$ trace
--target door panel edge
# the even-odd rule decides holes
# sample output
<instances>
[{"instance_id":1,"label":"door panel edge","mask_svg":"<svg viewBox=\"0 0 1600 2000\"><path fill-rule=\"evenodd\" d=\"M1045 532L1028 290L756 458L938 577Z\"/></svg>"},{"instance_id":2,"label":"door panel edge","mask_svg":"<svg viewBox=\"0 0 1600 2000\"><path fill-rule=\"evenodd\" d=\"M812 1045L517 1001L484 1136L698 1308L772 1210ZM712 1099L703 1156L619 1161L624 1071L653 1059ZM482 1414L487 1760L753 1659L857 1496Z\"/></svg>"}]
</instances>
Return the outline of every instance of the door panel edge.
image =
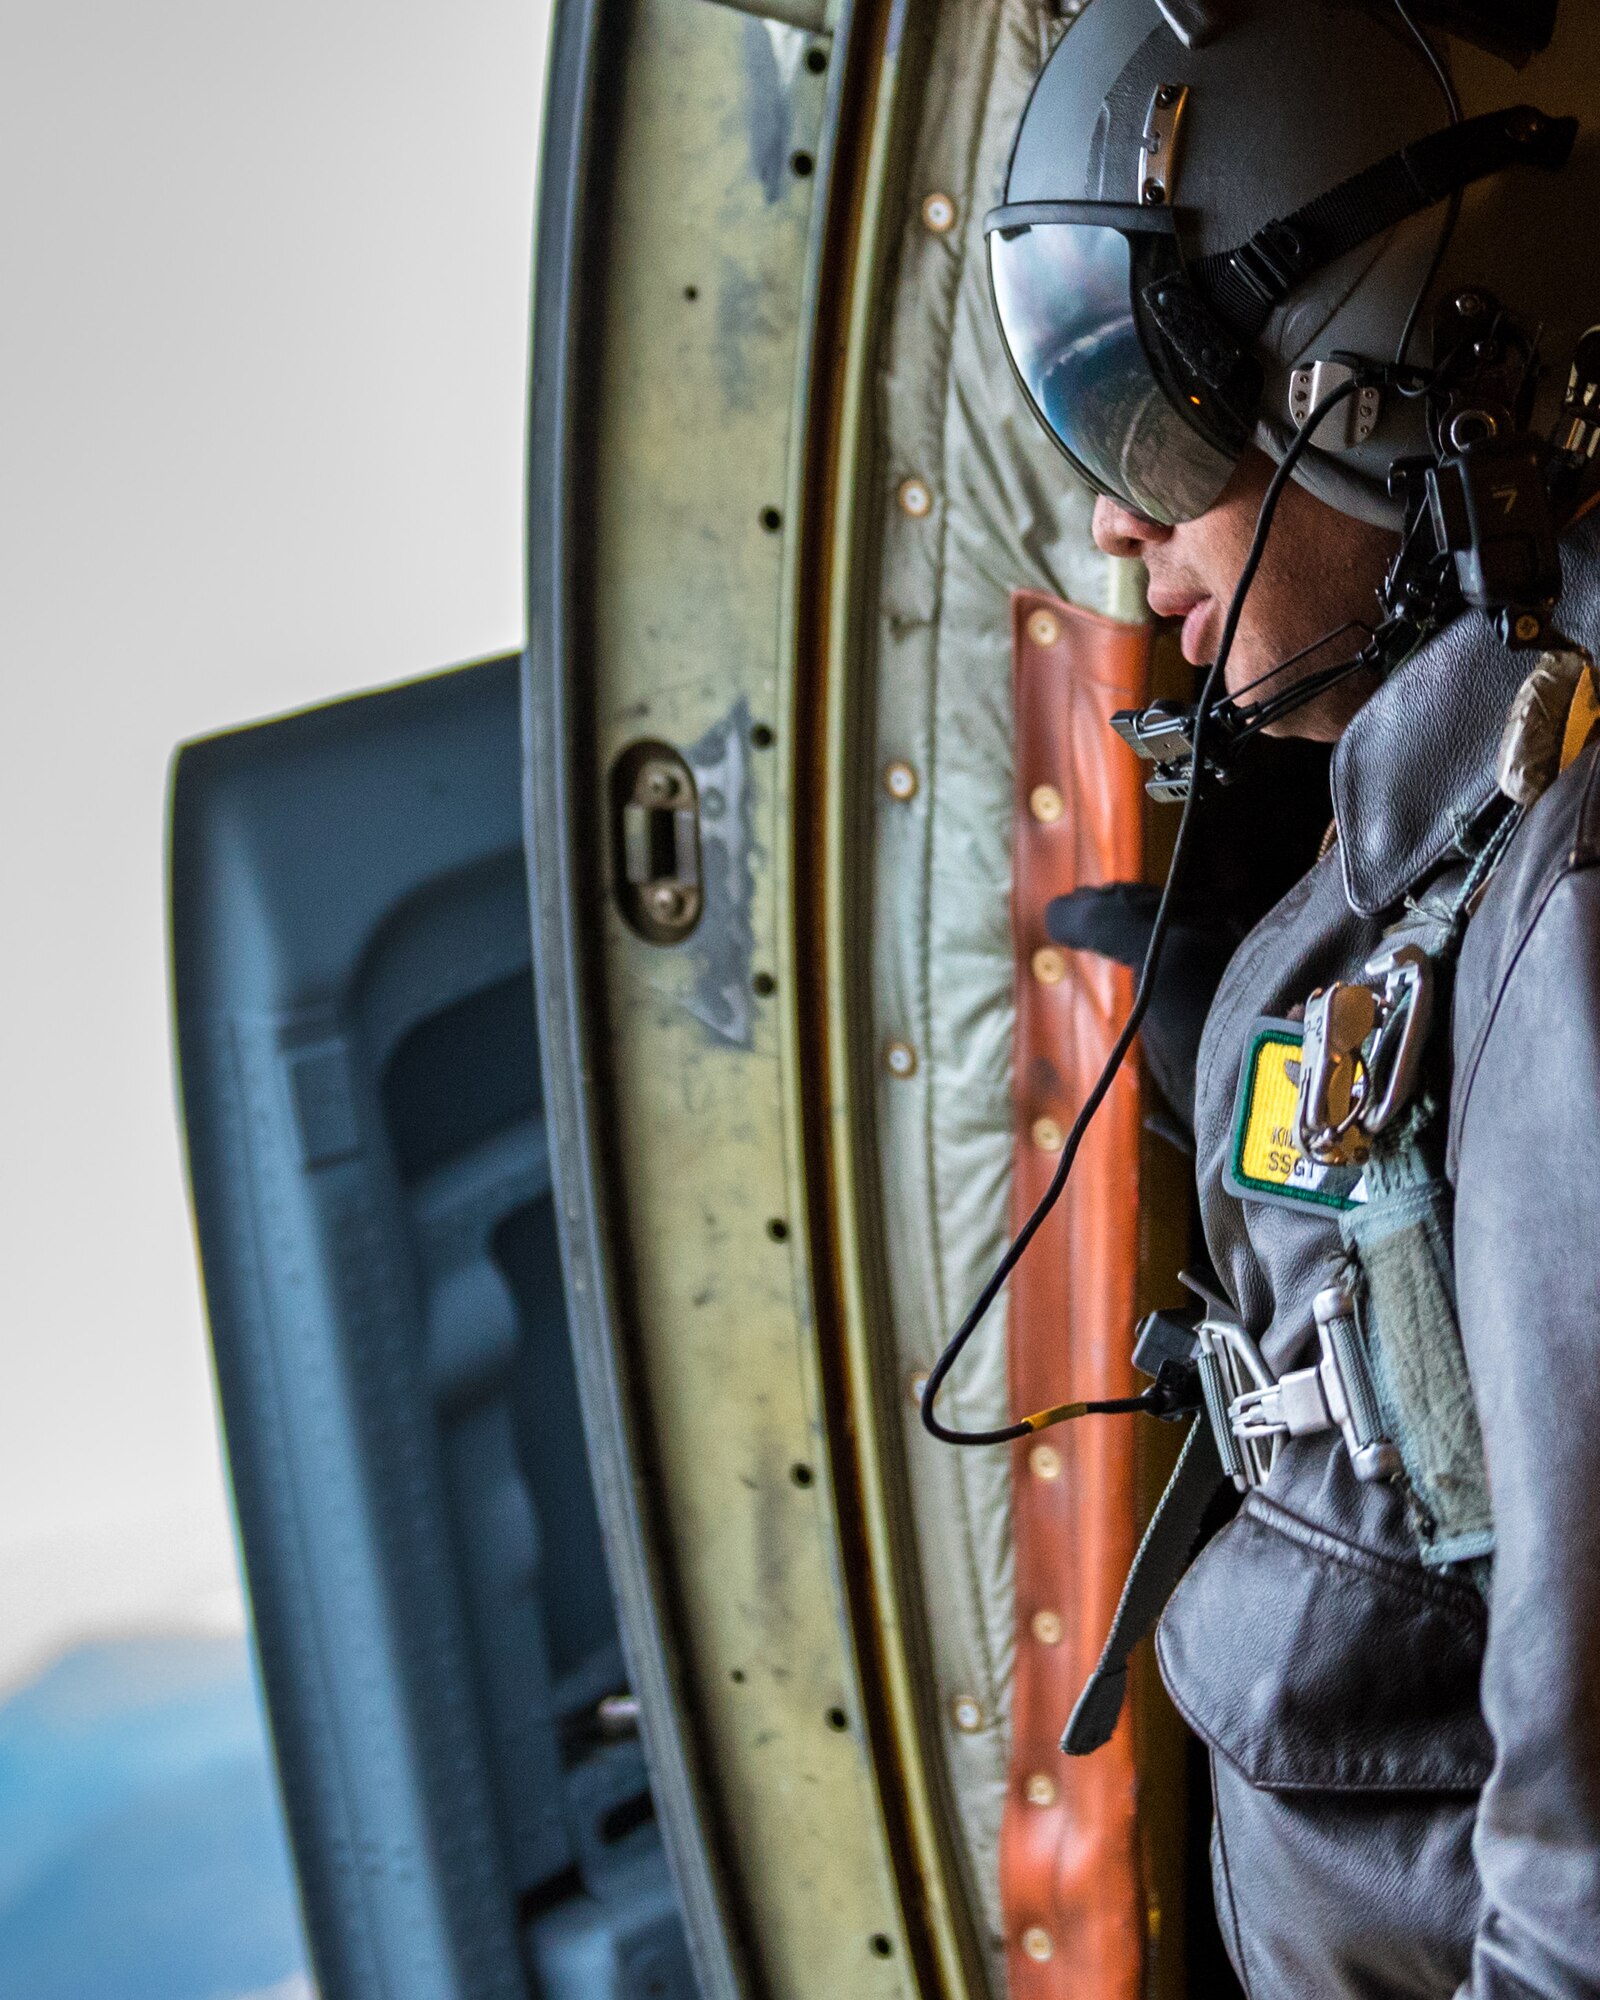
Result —
<instances>
[{"instance_id":1,"label":"door panel edge","mask_svg":"<svg viewBox=\"0 0 1600 2000\"><path fill-rule=\"evenodd\" d=\"M617 1281L594 1118L589 965L574 916L592 878L572 808L576 745L574 482L579 475L572 416L582 379L581 339L598 168L596 74L608 33L619 33L617 0L558 0L552 31L537 212L528 463L528 647L523 659L524 800L530 872L536 996L565 1280L583 1416L627 1656L661 1824L704 2000L745 2000L752 1991L724 1875L707 1837L713 1822L687 1726L680 1667L662 1611L663 1568L649 1520L623 1348L616 1337Z\"/></svg>"}]
</instances>

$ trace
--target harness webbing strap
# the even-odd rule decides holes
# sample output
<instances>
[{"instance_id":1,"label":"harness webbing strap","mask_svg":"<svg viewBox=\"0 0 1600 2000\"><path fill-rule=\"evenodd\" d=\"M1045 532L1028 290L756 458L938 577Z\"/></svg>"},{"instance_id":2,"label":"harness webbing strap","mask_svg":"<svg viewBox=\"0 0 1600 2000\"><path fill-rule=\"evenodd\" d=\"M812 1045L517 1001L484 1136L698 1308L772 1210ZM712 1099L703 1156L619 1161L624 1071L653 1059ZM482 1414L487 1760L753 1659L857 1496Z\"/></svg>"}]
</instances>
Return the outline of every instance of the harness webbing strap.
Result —
<instances>
[{"instance_id":1,"label":"harness webbing strap","mask_svg":"<svg viewBox=\"0 0 1600 2000\"><path fill-rule=\"evenodd\" d=\"M1576 118L1550 118L1532 106L1516 106L1472 118L1428 135L1358 173L1287 216L1270 221L1245 244L1202 260L1198 274L1203 291L1236 330L1252 339L1260 333L1272 311L1305 279L1355 248L1483 178L1520 164L1557 172L1568 163L1579 128Z\"/></svg>"},{"instance_id":2,"label":"harness webbing strap","mask_svg":"<svg viewBox=\"0 0 1600 2000\"><path fill-rule=\"evenodd\" d=\"M1060 1744L1064 1753L1078 1757L1096 1751L1111 1738L1123 1706L1129 1661L1136 1646L1153 1629L1188 1564L1209 1505L1227 1483L1210 1422L1203 1415L1193 1421L1176 1466L1137 1551L1096 1669L1076 1702Z\"/></svg>"}]
</instances>

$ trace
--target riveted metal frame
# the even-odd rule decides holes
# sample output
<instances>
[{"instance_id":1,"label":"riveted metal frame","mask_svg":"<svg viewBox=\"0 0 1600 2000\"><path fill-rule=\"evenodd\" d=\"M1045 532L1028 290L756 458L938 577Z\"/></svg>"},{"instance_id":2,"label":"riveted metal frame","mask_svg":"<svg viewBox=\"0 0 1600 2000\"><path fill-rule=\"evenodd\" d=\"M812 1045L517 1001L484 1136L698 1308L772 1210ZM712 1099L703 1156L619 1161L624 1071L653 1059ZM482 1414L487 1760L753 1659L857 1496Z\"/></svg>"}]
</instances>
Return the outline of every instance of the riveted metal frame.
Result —
<instances>
[{"instance_id":1,"label":"riveted metal frame","mask_svg":"<svg viewBox=\"0 0 1600 2000\"><path fill-rule=\"evenodd\" d=\"M967 1994L974 1955L918 1700L916 1602L858 1309L860 1241L835 1207L836 1068L813 1034L826 1022L841 913L819 893L813 838L849 698L837 671L849 614L851 493L874 306L872 198L888 154L903 10L869 3L841 12L828 76L789 94L792 182L752 138L751 74L788 32L688 0L565 0L557 19L541 204L531 446L527 752L539 983L568 1283L590 1442L660 1807L707 1995ZM627 932L607 901L602 802L610 760L641 732L662 737L700 765L734 776L721 910L709 895L704 930L668 953ZM772 967L774 1004L704 987L708 952L745 938L738 976ZM675 328L673 297L711 259L703 334Z\"/></svg>"},{"instance_id":2,"label":"riveted metal frame","mask_svg":"<svg viewBox=\"0 0 1600 2000\"><path fill-rule=\"evenodd\" d=\"M872 843L872 624L875 619L881 459L872 393L919 100L915 82L931 19L898 0L887 17L857 186L840 192L829 322L837 329L832 371L820 367L811 384L812 472L797 638L803 673L813 691L801 753L812 814L795 847L813 857L812 878L799 904L797 934L805 941L812 975L802 990L803 1044L813 1057L813 1115L807 1123L815 1241L828 1247L843 1427L853 1443L858 1476L860 1563L855 1569L858 1625L877 1648L882 1680L882 1756L902 1789L908 1852L939 1989L954 1995L982 1995L988 1988L971 1884L965 1881L943 1753L939 1694L927 1639L925 1584L920 1572L902 1444L898 1362L886 1326L872 1105L877 1054L870 1032L869 961L860 944L873 919L870 872L861 864Z\"/></svg>"},{"instance_id":3,"label":"riveted metal frame","mask_svg":"<svg viewBox=\"0 0 1600 2000\"><path fill-rule=\"evenodd\" d=\"M797 641L811 733L800 745L812 817L797 828L796 850L814 858L796 920L812 975L802 988L802 1045L811 1057L812 1116L805 1122L816 1243L827 1248L841 1429L854 1445L861 1561L852 1567L858 1631L876 1649L882 1690L880 1760L896 1781L904 1815L908 1884L924 1917L933 1991L978 1996L988 1987L973 1886L965 1877L942 1746L943 1726L902 1445L898 1363L886 1330L880 1212L869 1191L874 1174L872 1097L877 1051L870 1046L869 964L860 944L873 919L870 874L861 864L872 840L871 626L878 613L875 563L882 468L873 391L920 98L916 83L932 18L899 0L886 13L868 120L864 109L856 184L841 188L828 265L834 289L821 323L836 329L831 347L818 340L818 369L810 383L811 464L805 543L808 564L796 593Z\"/></svg>"},{"instance_id":4,"label":"riveted metal frame","mask_svg":"<svg viewBox=\"0 0 1600 2000\"><path fill-rule=\"evenodd\" d=\"M594 939L583 918L594 897L592 830L585 827L578 745L591 720L577 661L583 614L579 587L584 513L590 501L582 452L584 402L591 391L588 296L595 259L594 208L602 183L597 75L617 9L613 0L562 0L555 12L547 77L535 262L535 298L529 416L528 646L523 675L525 802L541 1046L569 1315L590 1454L630 1675L639 1703L656 1804L680 1897L699 1984L707 2000L739 2000L752 1991L699 1757L682 1720L689 1708L683 1661L665 1610L665 1565L640 1467L642 1444L630 1358L614 1337L622 1304L613 1207L600 1137L605 1104L593 1078Z\"/></svg>"}]
</instances>

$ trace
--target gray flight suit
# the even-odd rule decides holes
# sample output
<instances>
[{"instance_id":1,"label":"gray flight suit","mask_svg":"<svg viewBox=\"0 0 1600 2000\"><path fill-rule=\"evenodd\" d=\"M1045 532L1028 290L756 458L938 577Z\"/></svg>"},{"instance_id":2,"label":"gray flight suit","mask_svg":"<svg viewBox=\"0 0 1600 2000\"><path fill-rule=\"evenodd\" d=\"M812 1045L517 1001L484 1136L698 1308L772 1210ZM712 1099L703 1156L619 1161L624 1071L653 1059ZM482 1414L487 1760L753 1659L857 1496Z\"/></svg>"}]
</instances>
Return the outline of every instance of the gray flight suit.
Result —
<instances>
[{"instance_id":1,"label":"gray flight suit","mask_svg":"<svg viewBox=\"0 0 1600 2000\"><path fill-rule=\"evenodd\" d=\"M1449 1177L1454 1187L1458 1315L1482 1425L1498 1547L1488 1599L1463 1574L1425 1571L1397 1492L1357 1481L1337 1432L1288 1441L1271 1478L1198 1556L1163 1616L1157 1654L1173 1700L1210 1749L1216 1808L1212 1867L1222 1930L1250 2000L1409 1995L1600 2000L1600 767L1592 744L1529 812L1466 932L1450 1021ZM1282 1016L1331 979L1356 975L1411 896L1462 860L1496 803L1494 760L1506 713L1532 658L1510 655L1469 615L1423 646L1365 705L1336 750L1332 777L1339 842L1242 944L1218 992L1201 1049L1195 1125L1202 1209L1209 1251L1245 1326L1279 1372L1315 1359L1311 1302L1341 1254L1336 1224L1324 1211L1232 1197L1221 1184L1246 1040L1257 1016ZM1600 655L1600 531L1587 521L1568 536L1561 629Z\"/></svg>"}]
</instances>

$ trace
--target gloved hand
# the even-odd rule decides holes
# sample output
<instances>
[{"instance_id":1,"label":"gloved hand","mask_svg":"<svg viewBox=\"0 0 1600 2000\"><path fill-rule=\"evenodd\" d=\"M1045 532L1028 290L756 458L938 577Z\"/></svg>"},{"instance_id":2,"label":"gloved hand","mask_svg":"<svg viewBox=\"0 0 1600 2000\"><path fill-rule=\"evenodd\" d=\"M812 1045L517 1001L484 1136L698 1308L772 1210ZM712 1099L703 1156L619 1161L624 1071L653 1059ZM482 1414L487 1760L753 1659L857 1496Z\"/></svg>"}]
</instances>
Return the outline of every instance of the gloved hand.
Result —
<instances>
[{"instance_id":1,"label":"gloved hand","mask_svg":"<svg viewBox=\"0 0 1600 2000\"><path fill-rule=\"evenodd\" d=\"M1217 911L1203 912L1181 902L1168 929L1160 970L1141 1034L1146 1066L1172 1117L1157 1123L1163 1134L1192 1153L1196 1066L1201 1035L1214 993L1242 934L1241 926ZM1160 898L1159 889L1142 883L1123 882L1081 889L1052 901L1046 910L1046 929L1053 942L1074 949L1091 951L1138 971L1145 959Z\"/></svg>"},{"instance_id":2,"label":"gloved hand","mask_svg":"<svg viewBox=\"0 0 1600 2000\"><path fill-rule=\"evenodd\" d=\"M1171 1115L1151 1121L1157 1130L1192 1154L1196 1063L1203 1024L1225 967L1248 932L1313 863L1330 814L1327 747L1303 742L1259 740L1231 783L1200 800L1187 866L1142 1039L1147 1068ZM1140 969L1153 927L1160 890L1142 883L1115 883L1059 897L1047 907L1046 928L1053 941Z\"/></svg>"}]
</instances>

